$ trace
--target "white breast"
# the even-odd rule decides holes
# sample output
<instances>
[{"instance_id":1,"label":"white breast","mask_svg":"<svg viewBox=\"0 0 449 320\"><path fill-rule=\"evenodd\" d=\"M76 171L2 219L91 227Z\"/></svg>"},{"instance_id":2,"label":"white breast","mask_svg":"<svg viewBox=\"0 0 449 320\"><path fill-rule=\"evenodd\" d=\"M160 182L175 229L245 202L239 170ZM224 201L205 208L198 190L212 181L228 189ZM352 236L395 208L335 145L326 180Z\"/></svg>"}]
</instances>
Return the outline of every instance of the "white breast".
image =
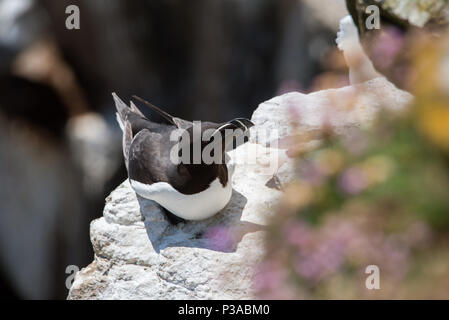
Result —
<instances>
[{"instance_id":1,"label":"white breast","mask_svg":"<svg viewBox=\"0 0 449 320\"><path fill-rule=\"evenodd\" d=\"M232 194L232 183L233 165L228 165L228 183L224 188L218 178L212 182L208 189L196 194L188 195L183 194L176 190L169 184L165 182L160 182L149 185L138 182L130 179L131 185L137 194L147 199L155 201L172 213L181 218L188 220L202 220L213 216L226 206L230 199Z\"/></svg>"}]
</instances>

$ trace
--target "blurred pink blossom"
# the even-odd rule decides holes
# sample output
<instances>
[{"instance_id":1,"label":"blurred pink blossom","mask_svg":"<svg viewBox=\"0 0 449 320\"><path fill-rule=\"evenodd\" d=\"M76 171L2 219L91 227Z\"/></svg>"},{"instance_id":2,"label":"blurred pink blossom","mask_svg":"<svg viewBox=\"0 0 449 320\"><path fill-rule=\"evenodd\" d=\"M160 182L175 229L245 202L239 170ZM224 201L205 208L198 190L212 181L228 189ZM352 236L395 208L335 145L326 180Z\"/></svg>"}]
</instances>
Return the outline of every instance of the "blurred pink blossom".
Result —
<instances>
[{"instance_id":1,"label":"blurred pink blossom","mask_svg":"<svg viewBox=\"0 0 449 320\"><path fill-rule=\"evenodd\" d=\"M390 68L393 64L398 55L401 51L404 45L404 37L398 29L393 27L389 27L379 34L373 46L371 53L376 65L383 69Z\"/></svg>"},{"instance_id":2,"label":"blurred pink blossom","mask_svg":"<svg viewBox=\"0 0 449 320\"><path fill-rule=\"evenodd\" d=\"M339 182L339 186L343 192L352 195L358 194L364 190L368 187L369 182L367 178L362 169L354 167L345 171L340 177Z\"/></svg>"},{"instance_id":3,"label":"blurred pink blossom","mask_svg":"<svg viewBox=\"0 0 449 320\"><path fill-rule=\"evenodd\" d=\"M287 281L288 273L284 268L278 261L273 260L269 260L259 264L256 268L254 275L253 282L253 287L258 294L259 299L291 299L297 296L292 292Z\"/></svg>"},{"instance_id":4,"label":"blurred pink blossom","mask_svg":"<svg viewBox=\"0 0 449 320\"><path fill-rule=\"evenodd\" d=\"M336 272L340 268L344 261L345 247L344 243L336 241L327 241L325 240L312 250L302 250L296 261L295 268L296 272L302 277L310 282L316 282Z\"/></svg>"},{"instance_id":5,"label":"blurred pink blossom","mask_svg":"<svg viewBox=\"0 0 449 320\"><path fill-rule=\"evenodd\" d=\"M312 232L308 226L306 224L298 222L294 222L292 223L288 223L285 228L285 235L287 240L289 244L300 247L302 247L306 245L312 240Z\"/></svg>"},{"instance_id":6,"label":"blurred pink blossom","mask_svg":"<svg viewBox=\"0 0 449 320\"><path fill-rule=\"evenodd\" d=\"M326 177L324 173L320 170L319 166L314 163L314 162L306 160L301 164L300 171L300 177L306 181L308 183L313 186L317 186L321 184L325 181Z\"/></svg>"}]
</instances>

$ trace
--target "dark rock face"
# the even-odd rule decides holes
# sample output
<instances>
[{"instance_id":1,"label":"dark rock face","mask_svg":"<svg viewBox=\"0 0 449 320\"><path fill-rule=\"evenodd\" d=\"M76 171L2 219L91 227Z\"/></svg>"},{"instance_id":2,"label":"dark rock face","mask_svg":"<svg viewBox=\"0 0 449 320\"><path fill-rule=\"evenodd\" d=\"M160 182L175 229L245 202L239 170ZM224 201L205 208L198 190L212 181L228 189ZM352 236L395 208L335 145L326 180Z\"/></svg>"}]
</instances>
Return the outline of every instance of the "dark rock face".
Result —
<instances>
[{"instance_id":1,"label":"dark rock face","mask_svg":"<svg viewBox=\"0 0 449 320\"><path fill-rule=\"evenodd\" d=\"M68 112L58 96L53 89L46 85L28 80L23 78L11 75L0 75L0 113L12 120L26 121L29 125L33 125L47 132L55 139L63 139L65 127L69 117Z\"/></svg>"}]
</instances>

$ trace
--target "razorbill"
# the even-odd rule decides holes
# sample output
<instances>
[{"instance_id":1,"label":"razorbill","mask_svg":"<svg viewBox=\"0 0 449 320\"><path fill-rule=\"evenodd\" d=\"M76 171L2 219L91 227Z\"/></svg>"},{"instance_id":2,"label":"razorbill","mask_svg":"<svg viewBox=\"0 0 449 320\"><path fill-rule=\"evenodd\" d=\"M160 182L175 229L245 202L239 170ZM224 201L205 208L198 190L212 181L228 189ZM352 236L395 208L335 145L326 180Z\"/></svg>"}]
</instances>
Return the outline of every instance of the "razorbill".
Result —
<instances>
[{"instance_id":1,"label":"razorbill","mask_svg":"<svg viewBox=\"0 0 449 320\"><path fill-rule=\"evenodd\" d=\"M117 113L117 120L123 132L123 153L130 183L135 192L142 197L156 202L165 209L169 222L176 223L186 220L201 220L211 217L224 208L231 198L232 190L231 180L233 172L233 164L229 162L226 152L235 147L236 141L245 142L238 138L248 138L249 130L254 125L249 119L239 118L220 124L209 122L192 122L174 117L148 102L136 96L134 98L145 104L160 115L165 120L161 123L153 122L146 118L132 101L129 107L113 92ZM204 151L209 151L214 160L207 160L202 156Z\"/></svg>"}]
</instances>

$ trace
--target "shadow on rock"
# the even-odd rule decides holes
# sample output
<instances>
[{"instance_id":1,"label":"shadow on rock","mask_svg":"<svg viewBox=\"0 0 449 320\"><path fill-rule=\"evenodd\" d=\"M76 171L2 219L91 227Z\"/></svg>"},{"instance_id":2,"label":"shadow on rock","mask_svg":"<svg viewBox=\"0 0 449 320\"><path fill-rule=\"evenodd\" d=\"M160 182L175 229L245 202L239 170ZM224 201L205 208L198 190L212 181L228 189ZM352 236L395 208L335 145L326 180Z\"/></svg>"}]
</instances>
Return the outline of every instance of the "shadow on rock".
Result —
<instances>
[{"instance_id":1,"label":"shadow on rock","mask_svg":"<svg viewBox=\"0 0 449 320\"><path fill-rule=\"evenodd\" d=\"M154 249L157 253L168 247L188 247L206 249L222 252L235 252L239 243L246 234L264 230L265 226L241 220L247 201L246 197L234 190L230 201L226 207L214 216L208 219L199 221L187 221L173 226L168 220L162 208L153 201L137 196L143 221L145 226L148 237L151 242Z\"/></svg>"}]
</instances>

